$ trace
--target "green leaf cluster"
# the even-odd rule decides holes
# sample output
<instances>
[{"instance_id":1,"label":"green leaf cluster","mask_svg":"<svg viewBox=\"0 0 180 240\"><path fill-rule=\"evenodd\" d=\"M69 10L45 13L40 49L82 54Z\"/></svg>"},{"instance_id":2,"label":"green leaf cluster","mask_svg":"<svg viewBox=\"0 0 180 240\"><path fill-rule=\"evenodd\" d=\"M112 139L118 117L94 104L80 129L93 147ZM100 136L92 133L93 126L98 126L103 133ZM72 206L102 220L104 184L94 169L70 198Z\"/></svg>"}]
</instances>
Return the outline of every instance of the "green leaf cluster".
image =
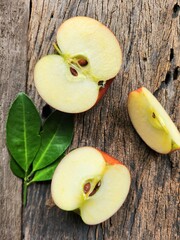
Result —
<instances>
[{"instance_id":1,"label":"green leaf cluster","mask_svg":"<svg viewBox=\"0 0 180 240\"><path fill-rule=\"evenodd\" d=\"M11 156L10 167L15 176L24 179L24 205L26 202L26 198L27 186L34 182L41 181L51 180L53 173L64 153L71 143L73 135L73 116L70 114L66 114L55 110L45 121L43 125L39 114L35 106L28 96L23 93L19 93L12 105L9 111L6 128L6 134L7 146Z\"/></svg>"}]
</instances>

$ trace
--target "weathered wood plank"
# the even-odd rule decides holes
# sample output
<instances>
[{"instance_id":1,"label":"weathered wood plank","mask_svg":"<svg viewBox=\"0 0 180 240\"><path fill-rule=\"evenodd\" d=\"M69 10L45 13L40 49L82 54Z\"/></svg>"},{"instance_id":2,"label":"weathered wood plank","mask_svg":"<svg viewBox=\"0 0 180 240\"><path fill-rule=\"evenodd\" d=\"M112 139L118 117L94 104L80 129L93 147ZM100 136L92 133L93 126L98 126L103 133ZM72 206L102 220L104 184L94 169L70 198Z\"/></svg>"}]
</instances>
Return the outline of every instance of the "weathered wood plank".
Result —
<instances>
[{"instance_id":1,"label":"weathered wood plank","mask_svg":"<svg viewBox=\"0 0 180 240\"><path fill-rule=\"evenodd\" d=\"M120 73L112 85L106 96L97 106L85 113L76 115L76 121L75 134L72 148L87 145L95 146L110 153L130 167L132 178L131 190L127 200L119 212L106 222L97 226L87 226L83 224L79 217L72 213L67 213L59 210L55 207L49 208L46 203L50 195L50 184L35 185L30 188L28 205L24 213L24 227L25 239L135 239L139 240L146 239L177 239L178 228L177 219L178 189L177 177L179 153L162 156L149 149L136 134L129 120L127 112L127 96L130 91L143 85L149 88L158 98L176 123L180 127L179 97L180 93L179 78L177 74L180 63L178 53L179 42L178 35L178 14L173 8L177 1L120 1L94 1L90 0L84 1L54 1L48 0L41 3L32 0L32 8L29 32L29 63L28 91L34 98L40 110L45 103L40 98L34 88L33 79L33 69L37 60L43 55L54 51L51 44L55 39L57 29L60 23L71 16L80 15L87 15L103 22L115 33L122 45L123 49L124 62Z\"/></svg>"},{"instance_id":2,"label":"weathered wood plank","mask_svg":"<svg viewBox=\"0 0 180 240\"><path fill-rule=\"evenodd\" d=\"M0 130L1 134L0 141L0 200L1 203L0 208L0 239L4 240L21 239L21 214L22 210L21 197L21 181L12 174L9 167L9 156L6 148L5 131L5 125L7 116L7 112L10 105L16 94L20 91L25 91L26 82L27 36L29 9L28 1L7 1L1 0L0 5L0 62L1 60L0 69Z\"/></svg>"}]
</instances>

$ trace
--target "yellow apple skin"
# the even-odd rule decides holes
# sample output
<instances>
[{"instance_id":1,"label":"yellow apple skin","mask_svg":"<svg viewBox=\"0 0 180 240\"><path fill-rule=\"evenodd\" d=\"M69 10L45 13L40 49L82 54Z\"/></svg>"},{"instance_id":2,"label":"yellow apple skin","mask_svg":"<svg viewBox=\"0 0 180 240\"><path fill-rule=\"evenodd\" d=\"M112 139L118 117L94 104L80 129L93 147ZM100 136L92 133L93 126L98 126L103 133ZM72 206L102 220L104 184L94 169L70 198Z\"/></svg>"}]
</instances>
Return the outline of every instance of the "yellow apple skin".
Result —
<instances>
[{"instance_id":1,"label":"yellow apple skin","mask_svg":"<svg viewBox=\"0 0 180 240\"><path fill-rule=\"evenodd\" d=\"M180 134L177 128L165 110L159 102L149 90L144 87L143 87L131 92L128 97L128 110L131 121L134 127L140 136L147 145L157 152L162 154L166 154L176 150L180 150Z\"/></svg>"}]
</instances>

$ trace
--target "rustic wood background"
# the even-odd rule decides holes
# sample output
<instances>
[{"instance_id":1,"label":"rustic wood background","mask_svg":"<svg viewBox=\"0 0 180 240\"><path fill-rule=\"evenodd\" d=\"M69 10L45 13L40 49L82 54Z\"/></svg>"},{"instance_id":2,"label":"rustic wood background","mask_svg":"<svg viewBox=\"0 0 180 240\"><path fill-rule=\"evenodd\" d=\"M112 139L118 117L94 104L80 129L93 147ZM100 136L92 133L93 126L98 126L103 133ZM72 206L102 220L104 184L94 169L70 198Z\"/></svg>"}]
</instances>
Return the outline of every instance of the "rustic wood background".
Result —
<instances>
[{"instance_id":1,"label":"rustic wood background","mask_svg":"<svg viewBox=\"0 0 180 240\"><path fill-rule=\"evenodd\" d=\"M127 111L127 97L129 92L143 85L153 92L168 112L173 120L180 129L180 43L180 27L179 22L180 0L76 0L0 0L0 133L0 240L17 240L21 239L30 240L122 240L174 240L178 239L178 210L179 198L178 194L179 186L179 166L180 152L175 152L168 155L161 155L156 153L144 144L131 125ZM8 109L16 94L20 91L24 91L34 100L41 113L45 104L36 92L33 81L33 71L35 64L40 57L53 51L52 43L56 38L56 30L63 21L73 16L79 15L90 16L100 21L109 27L118 38L123 50L123 64L121 70L105 96L97 106L87 112L75 115L75 134L72 147L89 145L97 147L107 152L125 163L130 169L132 180L130 192L126 201L121 209L112 218L101 224L94 226L86 226L76 214L62 211L55 207L50 207L50 183L34 184L28 189L28 200L27 207L23 209L21 197L22 182L12 174L9 168L9 158L5 142L5 126Z\"/></svg>"}]
</instances>

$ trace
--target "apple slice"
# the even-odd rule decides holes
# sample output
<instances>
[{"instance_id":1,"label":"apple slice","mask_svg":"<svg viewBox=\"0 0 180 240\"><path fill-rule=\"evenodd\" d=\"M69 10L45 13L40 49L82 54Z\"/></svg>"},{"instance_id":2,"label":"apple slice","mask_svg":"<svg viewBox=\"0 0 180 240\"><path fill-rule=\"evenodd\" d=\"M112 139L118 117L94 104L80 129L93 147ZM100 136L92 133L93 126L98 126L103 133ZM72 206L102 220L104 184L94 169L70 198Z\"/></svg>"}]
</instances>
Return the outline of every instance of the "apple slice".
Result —
<instances>
[{"instance_id":1,"label":"apple slice","mask_svg":"<svg viewBox=\"0 0 180 240\"><path fill-rule=\"evenodd\" d=\"M61 111L71 113L77 113L85 111L95 105L105 92L102 86L102 84L106 91L110 84L106 84L106 81L115 77L120 69L122 61L122 54L121 49L117 40L113 33L105 26L101 23L89 17L73 17L63 23L58 30L57 35L57 41L58 47L55 45L56 50L58 51L59 55L54 54L45 56L37 62L34 72L34 79L36 88L43 99L51 106Z\"/></svg>"},{"instance_id":2,"label":"apple slice","mask_svg":"<svg viewBox=\"0 0 180 240\"><path fill-rule=\"evenodd\" d=\"M180 149L180 134L174 123L172 121L167 113L158 101L149 90L144 87L142 87L130 93L128 99L128 110L130 118L134 127L138 133L147 145L159 153L166 154L170 152L175 150Z\"/></svg>"},{"instance_id":3,"label":"apple slice","mask_svg":"<svg viewBox=\"0 0 180 240\"><path fill-rule=\"evenodd\" d=\"M51 187L52 197L56 205L61 209L70 211L71 210L78 211L83 221L87 224L92 225L100 223L111 217L121 206L125 200L129 191L130 183L130 175L128 170L122 163L103 152L92 147L82 147L72 151L62 159L60 163L56 169L52 179Z\"/></svg>"}]
</instances>

